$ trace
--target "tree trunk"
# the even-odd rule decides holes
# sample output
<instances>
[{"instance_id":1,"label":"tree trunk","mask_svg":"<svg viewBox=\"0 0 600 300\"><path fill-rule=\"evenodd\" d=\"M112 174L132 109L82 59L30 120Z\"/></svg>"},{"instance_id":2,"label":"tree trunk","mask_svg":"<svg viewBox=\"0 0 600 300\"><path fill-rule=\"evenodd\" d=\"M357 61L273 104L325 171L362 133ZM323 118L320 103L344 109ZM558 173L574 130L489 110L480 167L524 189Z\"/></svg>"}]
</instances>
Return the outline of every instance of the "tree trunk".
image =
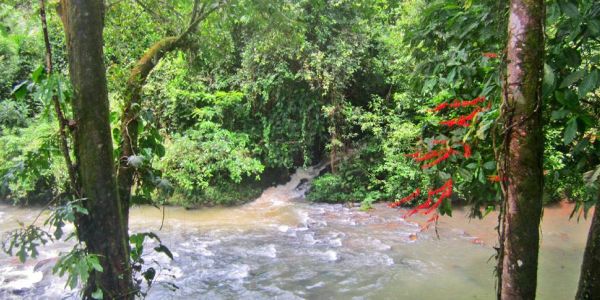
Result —
<instances>
[{"instance_id":1,"label":"tree trunk","mask_svg":"<svg viewBox=\"0 0 600 300\"><path fill-rule=\"evenodd\" d=\"M138 61L132 70L128 79L126 87L125 102L120 126L122 138L120 145L120 153L117 177L118 190L122 208L122 212L125 218L125 228L128 229L128 217L131 195L131 190L134 184L135 169L127 163L129 156L136 155L138 148L138 120L141 103L141 91L151 71L166 54L177 49L181 49L189 44L188 38L198 26L200 22L225 4L226 1L219 0L214 2L212 7L207 7L208 3L202 4L200 0L195 0L192 11L190 15L190 21L186 29L178 36L166 37L152 45Z\"/></svg>"},{"instance_id":2,"label":"tree trunk","mask_svg":"<svg viewBox=\"0 0 600 300\"><path fill-rule=\"evenodd\" d=\"M124 299L133 298L131 272L129 261L128 236L124 226L125 222L118 197L114 168L112 140L109 122L109 109L106 78L103 60L103 14L104 4L102 0L62 0L62 9L64 14L67 37L70 76L74 92L72 104L75 121L75 129L74 136L76 157L78 161L84 204L88 211L88 215L78 218L76 224L79 235L87 247L88 253L98 255L104 272L92 271L84 291L84 298L90 298L90 294L101 288L106 299Z\"/></svg>"},{"instance_id":3,"label":"tree trunk","mask_svg":"<svg viewBox=\"0 0 600 300\"><path fill-rule=\"evenodd\" d=\"M117 180L120 200L124 217L126 221L125 227L128 228L128 213L130 204L131 190L134 183L135 169L128 164L128 158L137 154L138 126L138 119L141 103L141 90L149 74L156 65L166 54L175 49L180 45L181 37L167 37L154 44L142 57L131 71L126 87L125 104L121 120L121 135L120 154Z\"/></svg>"},{"instance_id":4,"label":"tree trunk","mask_svg":"<svg viewBox=\"0 0 600 300\"><path fill-rule=\"evenodd\" d=\"M600 204L600 198L595 206L595 210L590 229L584 255L578 289L576 299L581 300L596 299L600 299Z\"/></svg>"},{"instance_id":5,"label":"tree trunk","mask_svg":"<svg viewBox=\"0 0 600 300\"><path fill-rule=\"evenodd\" d=\"M506 180L503 184L504 207L501 240L501 250L499 260L499 299L534 299L536 295L537 271L539 244L539 228L542 206L543 175L542 171L543 151L543 138L541 114L541 72L543 64L544 35L543 24L545 9L543 0L511 0L508 30L507 59L507 75L504 87L505 126L504 157L501 168L502 177Z\"/></svg>"}]
</instances>

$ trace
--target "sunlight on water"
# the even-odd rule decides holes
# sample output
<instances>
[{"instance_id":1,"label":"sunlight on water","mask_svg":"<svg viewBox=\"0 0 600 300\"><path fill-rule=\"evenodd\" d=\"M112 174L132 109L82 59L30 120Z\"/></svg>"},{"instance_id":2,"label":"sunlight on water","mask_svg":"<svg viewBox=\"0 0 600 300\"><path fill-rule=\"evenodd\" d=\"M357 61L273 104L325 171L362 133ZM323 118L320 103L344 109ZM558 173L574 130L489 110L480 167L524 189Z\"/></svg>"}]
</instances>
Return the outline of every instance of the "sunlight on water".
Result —
<instances>
[{"instance_id":1,"label":"sunlight on water","mask_svg":"<svg viewBox=\"0 0 600 300\"><path fill-rule=\"evenodd\" d=\"M159 281L173 283L180 288L172 291L159 282L150 290L149 299L268 299L274 297L280 299L491 299L494 295L493 262L496 216L492 215L483 220L468 220L464 211L457 209L454 218L440 218L438 239L433 230L420 233L418 216L409 222L401 218L402 214L381 204L367 212L341 205L310 204L304 201L305 183L319 173L318 167L297 171L287 184L267 189L257 201L235 208L212 208L200 210L186 210L182 208L166 208L164 227L159 233L163 211L153 207L135 207L131 213L131 232L156 231L174 254L175 260L171 261L157 253L146 257L160 262L163 268L158 273ZM539 299L568 299L573 297L589 223L569 221L570 204L545 209L540 264ZM51 276L51 266L60 251L68 251L70 244L56 243L45 248L39 258L22 265L15 259L0 255L0 299L50 299L73 296L75 292L63 290L64 281ZM16 220L32 220L39 211L0 206L0 231L5 232L16 227Z\"/></svg>"}]
</instances>

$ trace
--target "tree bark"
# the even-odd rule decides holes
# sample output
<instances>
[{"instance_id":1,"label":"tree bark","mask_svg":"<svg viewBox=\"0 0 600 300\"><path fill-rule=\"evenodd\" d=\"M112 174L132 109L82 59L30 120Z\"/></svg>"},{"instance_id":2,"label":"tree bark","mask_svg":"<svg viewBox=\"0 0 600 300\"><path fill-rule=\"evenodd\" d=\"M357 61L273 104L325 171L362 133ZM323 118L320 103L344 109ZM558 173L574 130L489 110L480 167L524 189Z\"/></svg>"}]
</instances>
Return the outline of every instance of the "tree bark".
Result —
<instances>
[{"instance_id":1,"label":"tree bark","mask_svg":"<svg viewBox=\"0 0 600 300\"><path fill-rule=\"evenodd\" d=\"M590 228L582 265L578 289L576 299L583 300L600 299L600 210L600 198L595 206L595 210Z\"/></svg>"},{"instance_id":2,"label":"tree bark","mask_svg":"<svg viewBox=\"0 0 600 300\"><path fill-rule=\"evenodd\" d=\"M134 183L135 168L129 165L128 160L130 156L136 155L137 151L138 131L138 119L141 103L141 90L149 74L159 61L168 53L178 48L181 43L181 37L167 37L154 44L143 56L136 64L132 70L126 85L125 104L121 119L121 129L120 156L117 176L118 188L122 209L122 213L126 221L128 220L128 214L131 196L131 190ZM126 222L126 229L128 226Z\"/></svg>"},{"instance_id":3,"label":"tree bark","mask_svg":"<svg viewBox=\"0 0 600 300\"><path fill-rule=\"evenodd\" d=\"M172 51L183 48L189 44L188 37L197 27L199 23L215 11L224 5L226 1L220 0L216 1L212 7L208 8L206 3L203 6L199 0L195 0L193 9L190 15L190 21L188 26L180 35L176 36L166 37L152 45L138 61L130 73L126 86L125 102L121 119L121 124L120 126L122 138L120 145L120 154L117 178L119 195L126 222L128 221L128 214L131 197L131 190L135 181L135 169L127 163L129 157L136 154L138 150L138 120L141 103L141 90L152 70L165 55Z\"/></svg>"},{"instance_id":4,"label":"tree bark","mask_svg":"<svg viewBox=\"0 0 600 300\"><path fill-rule=\"evenodd\" d=\"M507 61L507 75L504 87L504 106L505 128L504 157L501 169L501 178L506 178L503 187L504 202L501 241L501 250L499 260L499 299L535 299L536 293L538 253L539 249L539 229L542 207L543 174L542 170L543 154L543 138L541 112L541 77L543 65L544 34L543 29L545 10L544 0L511 0L508 28Z\"/></svg>"},{"instance_id":5,"label":"tree bark","mask_svg":"<svg viewBox=\"0 0 600 300\"><path fill-rule=\"evenodd\" d=\"M88 211L87 215L77 219L76 224L79 236L87 246L88 253L98 255L103 268L102 272L92 271L84 291L84 298L91 298L91 294L101 288L106 299L126 299L133 298L131 272L129 261L128 236L118 196L114 170L113 151L109 119L109 109L106 76L103 60L103 14L104 4L102 0L63 0L61 4L66 28L70 77L74 92L72 104L75 121L75 130L74 134L75 152L79 167L79 176L83 197L83 202Z\"/></svg>"}]
</instances>

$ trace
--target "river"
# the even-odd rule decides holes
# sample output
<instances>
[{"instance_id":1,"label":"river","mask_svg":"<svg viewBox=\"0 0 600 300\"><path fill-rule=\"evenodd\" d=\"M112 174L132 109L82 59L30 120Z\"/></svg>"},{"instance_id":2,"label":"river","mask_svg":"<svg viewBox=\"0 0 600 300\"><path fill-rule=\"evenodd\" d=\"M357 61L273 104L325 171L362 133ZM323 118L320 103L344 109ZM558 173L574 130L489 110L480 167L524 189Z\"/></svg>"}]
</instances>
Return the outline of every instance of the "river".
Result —
<instances>
[{"instance_id":1,"label":"river","mask_svg":"<svg viewBox=\"0 0 600 300\"><path fill-rule=\"evenodd\" d=\"M403 220L402 213L379 203L369 212L343 205L312 204L303 200L307 181L317 175L318 169L310 168L296 172L288 183L267 189L259 199L241 207L192 210L168 206L164 212L164 223L161 230L163 211L153 207L132 207L130 223L132 232L155 231L175 255L172 261L161 254L151 253L145 257L146 261L154 261L160 265L157 281L149 291L149 299L494 299L494 252L496 215L492 214L482 220L468 220L465 210L457 209L452 218L440 217L437 237L433 229L420 233L420 217ZM575 293L589 221L568 220L572 205L565 203L544 209L539 272L538 299L572 299ZM51 266L60 252L70 250L70 243L59 242L43 247L39 258L20 264L17 259L0 254L0 299L75 299L77 291L64 290L64 280L51 274ZM32 221L40 210L0 205L0 234L18 226L16 221ZM171 283L178 287L173 292Z\"/></svg>"}]
</instances>

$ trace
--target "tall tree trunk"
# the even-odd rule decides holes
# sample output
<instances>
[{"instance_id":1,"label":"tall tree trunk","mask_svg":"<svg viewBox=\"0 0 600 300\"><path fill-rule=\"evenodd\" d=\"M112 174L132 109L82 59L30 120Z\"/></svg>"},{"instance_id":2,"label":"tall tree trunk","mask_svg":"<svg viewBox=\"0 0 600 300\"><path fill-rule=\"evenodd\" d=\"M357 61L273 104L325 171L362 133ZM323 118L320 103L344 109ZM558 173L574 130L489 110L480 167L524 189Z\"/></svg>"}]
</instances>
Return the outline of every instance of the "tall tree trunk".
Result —
<instances>
[{"instance_id":1,"label":"tall tree trunk","mask_svg":"<svg viewBox=\"0 0 600 300\"><path fill-rule=\"evenodd\" d=\"M543 138L541 114L541 72L543 64L543 55L544 41L543 24L545 9L544 0L511 0L508 30L507 59L507 75L504 87L504 108L505 126L504 157L501 168L502 177L506 180L503 184L504 207L501 240L501 255L499 259L499 299L534 299L536 294L537 271L539 244L539 229L542 207L543 174L542 170L543 152Z\"/></svg>"},{"instance_id":2,"label":"tall tree trunk","mask_svg":"<svg viewBox=\"0 0 600 300\"><path fill-rule=\"evenodd\" d=\"M90 298L91 293L101 288L106 299L127 299L133 297L131 273L129 258L128 234L125 229L125 222L118 197L114 168L112 140L109 122L109 109L105 68L103 61L103 14L104 4L102 0L63 0L61 4L64 18L67 37L70 76L74 92L72 105L76 126L74 134L75 152L79 167L79 176L85 206L89 215L78 219L76 223L79 236L85 243L89 253L98 255L103 268L102 272L92 271L84 291L84 298Z\"/></svg>"},{"instance_id":3,"label":"tall tree trunk","mask_svg":"<svg viewBox=\"0 0 600 300\"><path fill-rule=\"evenodd\" d=\"M600 299L600 199L598 199L592 221L584 254L579 283L576 299L583 300Z\"/></svg>"}]
</instances>

